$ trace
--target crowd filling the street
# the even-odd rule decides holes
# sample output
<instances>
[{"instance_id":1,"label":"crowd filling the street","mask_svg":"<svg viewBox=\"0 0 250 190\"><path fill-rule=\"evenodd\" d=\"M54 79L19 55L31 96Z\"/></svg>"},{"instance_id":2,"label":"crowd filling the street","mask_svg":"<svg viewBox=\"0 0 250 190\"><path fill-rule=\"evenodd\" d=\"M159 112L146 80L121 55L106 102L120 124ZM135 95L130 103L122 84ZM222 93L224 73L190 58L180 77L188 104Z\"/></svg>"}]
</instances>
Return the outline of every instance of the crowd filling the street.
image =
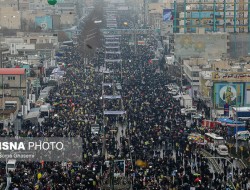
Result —
<instances>
[{"instance_id":1,"label":"crowd filling the street","mask_svg":"<svg viewBox=\"0 0 250 190\"><path fill-rule=\"evenodd\" d=\"M246 190L250 189L250 172L249 167L243 167L238 160L230 156L225 140L232 142L235 138L227 135L226 129L216 129L202 128L202 122L207 116L207 110L200 102L195 109L195 114L191 115L182 113L183 107L172 89L176 88L179 94L183 94L184 90L180 84L173 84L173 74L165 66L165 62L160 58L156 59L154 50L159 46L158 40L153 33L135 34L103 34L102 47L96 49L93 57L88 57L87 63L80 54L80 47L73 44L66 49L67 59L67 64L58 66L65 73L49 91L49 93L42 104L52 106L47 114L42 115L42 122L35 123L31 121L23 122L20 129L16 130L13 126L9 126L9 130L1 130L1 137L82 137L82 161L49 162L40 160L36 162L16 162L14 170L8 170L5 162L1 162L0 179L1 184L11 176L10 190L97 190L101 189L166 190L189 190L193 189L198 190ZM130 17L123 18L124 15L117 15L107 11L105 20L109 25L112 20L116 20L117 27L124 28L124 20L127 24L133 22ZM131 45L132 36L147 40L144 45ZM217 140L211 136L214 132L224 140L218 147L211 148ZM34 104L30 107L40 107Z\"/></svg>"}]
</instances>

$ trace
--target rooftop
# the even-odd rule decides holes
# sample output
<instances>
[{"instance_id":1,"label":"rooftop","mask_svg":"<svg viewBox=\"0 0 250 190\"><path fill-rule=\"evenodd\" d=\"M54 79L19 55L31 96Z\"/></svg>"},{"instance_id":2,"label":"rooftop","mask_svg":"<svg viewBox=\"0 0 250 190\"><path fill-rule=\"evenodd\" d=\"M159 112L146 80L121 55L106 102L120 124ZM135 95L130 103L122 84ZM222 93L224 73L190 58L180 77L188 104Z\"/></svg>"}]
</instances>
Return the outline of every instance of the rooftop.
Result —
<instances>
[{"instance_id":1,"label":"rooftop","mask_svg":"<svg viewBox=\"0 0 250 190\"><path fill-rule=\"evenodd\" d=\"M203 78L211 79L212 75L212 71L201 71L200 74Z\"/></svg>"},{"instance_id":2,"label":"rooftop","mask_svg":"<svg viewBox=\"0 0 250 190\"><path fill-rule=\"evenodd\" d=\"M0 68L0 75L24 75L26 73L24 68Z\"/></svg>"},{"instance_id":3,"label":"rooftop","mask_svg":"<svg viewBox=\"0 0 250 190\"><path fill-rule=\"evenodd\" d=\"M226 60L220 60L216 61L210 61L211 66L213 70L218 70L216 69L221 70L230 70L231 68L231 67L228 61Z\"/></svg>"}]
</instances>

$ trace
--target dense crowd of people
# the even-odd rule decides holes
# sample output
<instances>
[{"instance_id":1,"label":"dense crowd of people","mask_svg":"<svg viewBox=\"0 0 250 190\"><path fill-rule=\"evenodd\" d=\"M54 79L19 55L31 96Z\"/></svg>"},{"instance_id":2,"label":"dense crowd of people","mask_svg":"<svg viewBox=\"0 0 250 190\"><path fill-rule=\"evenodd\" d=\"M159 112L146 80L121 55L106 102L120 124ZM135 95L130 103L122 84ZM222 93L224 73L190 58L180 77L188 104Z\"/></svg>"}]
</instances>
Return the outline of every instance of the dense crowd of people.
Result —
<instances>
[{"instance_id":1,"label":"dense crowd of people","mask_svg":"<svg viewBox=\"0 0 250 190\"><path fill-rule=\"evenodd\" d=\"M120 41L121 58L117 55L105 58L105 49L100 49L96 54L96 58L92 59L90 64L83 65L82 60L75 49L67 50L71 52L72 62L70 67L65 68L66 73L63 82L52 90L46 101L54 106L54 113L45 119L41 126L33 126L34 124L24 124L18 135L31 137L56 136L61 137L80 136L83 140L82 162L18 162L16 170L7 175L12 177L11 190L29 190L33 189L50 190L70 190L85 189L94 190L100 189L104 182L111 177L112 173L109 166L104 161L111 159L125 160L125 176L131 184L132 188L137 190L142 189L158 190L173 189L189 189L194 186L197 190L214 189L218 190L233 189L229 184L232 179L236 189L250 189L248 180L250 174L250 170L241 170L235 167L233 180L230 168L227 163L223 163L225 170L221 173L213 172L207 159L203 157L200 151L202 147L194 143L189 142L187 138L188 134L196 130L188 127L185 116L181 115L181 105L169 92L168 85L171 74L165 69L162 61L153 62L154 50L157 46L155 39L148 36L147 45L138 46L136 54L129 44L129 36L121 36ZM124 110L127 114L115 115L103 115L104 110ZM104 63L107 58L123 59L122 66L115 62L108 65ZM116 95L121 94L122 99L110 100L102 100L103 95ZM90 128L94 125L98 125L100 129L99 133L92 133ZM114 72L106 74L99 69L104 66ZM113 86L117 82L121 83L122 89L118 90ZM0 173L1 178L7 177L3 166ZM103 83L111 83L110 86L103 87ZM16 136L13 131L9 135ZM137 164L139 159L143 164ZM191 126L196 125L192 122Z\"/></svg>"}]
</instances>

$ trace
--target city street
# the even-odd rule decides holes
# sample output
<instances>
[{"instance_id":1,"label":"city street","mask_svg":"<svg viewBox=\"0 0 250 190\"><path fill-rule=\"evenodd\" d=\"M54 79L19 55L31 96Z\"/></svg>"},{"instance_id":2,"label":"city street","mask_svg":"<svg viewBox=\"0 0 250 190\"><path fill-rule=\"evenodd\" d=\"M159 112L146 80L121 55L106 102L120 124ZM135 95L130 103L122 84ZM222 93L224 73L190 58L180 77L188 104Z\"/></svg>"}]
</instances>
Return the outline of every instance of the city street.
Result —
<instances>
[{"instance_id":1,"label":"city street","mask_svg":"<svg viewBox=\"0 0 250 190\"><path fill-rule=\"evenodd\" d=\"M142 18L136 17L136 9L124 9L126 3L94 1L92 11L82 24L81 31L74 37L75 41L59 44L66 49L60 49L57 58L61 58L53 74L53 82L47 84L43 83L39 92L40 96L45 92L45 97L36 100L32 105L33 109L28 110L30 115L35 108L35 115L29 118L25 113L19 118L13 119L13 126L9 126L8 130L1 130L1 137L27 138L31 140L37 137L46 137L46 141L59 136L69 142L74 138L78 137L82 140L73 141L69 149L79 142L81 150L81 161L74 161L75 154L66 153L70 158L63 161L52 161L42 160L30 161L14 160L14 165L7 160L0 162L0 187L12 190L148 190L250 190L250 170L243 153L250 140L240 141L235 135L243 124L234 121L227 126L227 122L219 118L210 118L209 123L214 123L213 127L204 124L208 119L205 107L199 99L190 96L194 92L188 85L184 88L183 70L182 65L177 64L173 67L166 67L166 50L159 32L148 26L146 15ZM231 97L234 92L227 89L227 93L220 95L226 99ZM15 101L5 101L4 110L8 102L12 106ZM206 94L212 93L211 85ZM47 91L41 88L47 86ZM9 81L15 80L10 76ZM189 67L185 65L184 71Z\"/></svg>"}]
</instances>

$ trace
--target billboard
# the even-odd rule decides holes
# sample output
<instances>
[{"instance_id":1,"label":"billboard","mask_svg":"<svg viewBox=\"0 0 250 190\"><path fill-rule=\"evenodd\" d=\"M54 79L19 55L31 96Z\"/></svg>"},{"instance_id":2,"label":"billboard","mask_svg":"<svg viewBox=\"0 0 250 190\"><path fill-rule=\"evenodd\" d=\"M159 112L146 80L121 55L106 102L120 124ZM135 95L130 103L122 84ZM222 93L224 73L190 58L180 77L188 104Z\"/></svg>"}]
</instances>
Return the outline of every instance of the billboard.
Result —
<instances>
[{"instance_id":1,"label":"billboard","mask_svg":"<svg viewBox=\"0 0 250 190\"><path fill-rule=\"evenodd\" d=\"M173 20L173 18L172 9L163 9L163 21L165 22Z\"/></svg>"},{"instance_id":2,"label":"billboard","mask_svg":"<svg viewBox=\"0 0 250 190\"><path fill-rule=\"evenodd\" d=\"M244 88L243 83L215 83L214 86L214 102L215 108L219 108L223 109L226 104L227 104L230 106L238 106L243 105L244 99L243 101L244 93Z\"/></svg>"},{"instance_id":3,"label":"billboard","mask_svg":"<svg viewBox=\"0 0 250 190\"><path fill-rule=\"evenodd\" d=\"M36 28L40 28L39 27L44 31L53 29L52 28L52 17L50 16L36 16L35 19L35 24Z\"/></svg>"},{"instance_id":4,"label":"billboard","mask_svg":"<svg viewBox=\"0 0 250 190\"><path fill-rule=\"evenodd\" d=\"M182 58L199 57L203 57L206 59L220 59L222 55L226 54L227 52L227 34L225 33L218 33L208 34L210 33L202 34L197 34L187 33L185 34L177 33L173 35L175 36L174 45L175 46L174 51L176 58Z\"/></svg>"},{"instance_id":5,"label":"billboard","mask_svg":"<svg viewBox=\"0 0 250 190\"><path fill-rule=\"evenodd\" d=\"M245 104L243 105L247 106L250 106L250 81L249 83L245 83Z\"/></svg>"},{"instance_id":6,"label":"billboard","mask_svg":"<svg viewBox=\"0 0 250 190\"><path fill-rule=\"evenodd\" d=\"M213 82L219 81L218 82L224 81L227 82L243 82L250 81L250 72L213 72L212 74L212 78Z\"/></svg>"}]
</instances>

